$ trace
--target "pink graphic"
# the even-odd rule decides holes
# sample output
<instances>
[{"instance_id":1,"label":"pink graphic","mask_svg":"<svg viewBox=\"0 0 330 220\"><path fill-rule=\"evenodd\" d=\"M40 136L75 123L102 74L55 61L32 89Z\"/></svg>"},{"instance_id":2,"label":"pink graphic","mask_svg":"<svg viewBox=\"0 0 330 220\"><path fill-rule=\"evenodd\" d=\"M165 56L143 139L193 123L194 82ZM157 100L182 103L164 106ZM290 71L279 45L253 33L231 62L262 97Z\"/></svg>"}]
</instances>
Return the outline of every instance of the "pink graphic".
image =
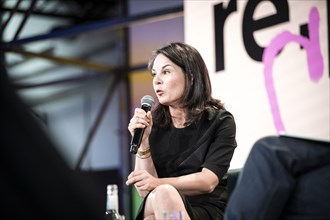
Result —
<instances>
[{"instance_id":1,"label":"pink graphic","mask_svg":"<svg viewBox=\"0 0 330 220\"><path fill-rule=\"evenodd\" d=\"M278 134L285 131L284 124L283 124L278 104L277 97L272 76L272 69L273 63L277 55L288 43L295 42L299 43L303 47L305 48L307 56L307 61L310 79L314 82L318 82L322 76L323 72L323 58L320 50L319 33L319 29L320 17L317 8L313 7L310 12L309 19L308 27L309 31L309 39L305 37L299 35L295 35L287 31L284 32L278 35L272 40L267 48L265 48L262 59L264 64L264 68L265 84L272 113L275 126Z\"/></svg>"}]
</instances>

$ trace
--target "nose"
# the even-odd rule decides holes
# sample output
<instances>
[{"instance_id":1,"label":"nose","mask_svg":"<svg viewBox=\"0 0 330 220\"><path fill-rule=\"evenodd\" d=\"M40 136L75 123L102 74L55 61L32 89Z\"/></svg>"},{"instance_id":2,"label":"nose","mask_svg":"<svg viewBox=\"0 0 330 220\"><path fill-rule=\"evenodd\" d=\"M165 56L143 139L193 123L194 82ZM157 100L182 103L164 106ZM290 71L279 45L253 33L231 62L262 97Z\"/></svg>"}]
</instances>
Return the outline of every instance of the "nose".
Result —
<instances>
[{"instance_id":1,"label":"nose","mask_svg":"<svg viewBox=\"0 0 330 220\"><path fill-rule=\"evenodd\" d=\"M158 74L154 76L153 83L156 85L160 85L162 82Z\"/></svg>"}]
</instances>

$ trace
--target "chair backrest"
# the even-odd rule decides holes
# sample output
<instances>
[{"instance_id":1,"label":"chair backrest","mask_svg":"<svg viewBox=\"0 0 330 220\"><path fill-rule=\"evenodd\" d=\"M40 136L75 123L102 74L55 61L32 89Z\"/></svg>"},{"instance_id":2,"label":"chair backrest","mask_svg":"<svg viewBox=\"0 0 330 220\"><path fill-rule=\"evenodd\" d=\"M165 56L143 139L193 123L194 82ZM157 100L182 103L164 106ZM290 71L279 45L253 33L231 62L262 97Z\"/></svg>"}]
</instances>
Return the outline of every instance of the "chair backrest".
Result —
<instances>
[{"instance_id":1,"label":"chair backrest","mask_svg":"<svg viewBox=\"0 0 330 220\"><path fill-rule=\"evenodd\" d=\"M227 182L228 192L228 200L233 191L235 187L241 171L243 169L241 168L237 168L233 169L229 169L228 172L228 178Z\"/></svg>"}]
</instances>

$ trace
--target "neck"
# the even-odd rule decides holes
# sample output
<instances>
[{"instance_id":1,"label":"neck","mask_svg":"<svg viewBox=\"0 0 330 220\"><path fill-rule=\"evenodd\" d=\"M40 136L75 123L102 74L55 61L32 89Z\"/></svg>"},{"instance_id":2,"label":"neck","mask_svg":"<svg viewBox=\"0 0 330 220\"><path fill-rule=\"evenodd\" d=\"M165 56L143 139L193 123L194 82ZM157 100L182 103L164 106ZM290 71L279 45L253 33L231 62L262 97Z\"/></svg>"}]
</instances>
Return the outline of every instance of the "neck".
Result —
<instances>
[{"instance_id":1,"label":"neck","mask_svg":"<svg viewBox=\"0 0 330 220\"><path fill-rule=\"evenodd\" d=\"M170 112L172 120L173 126L177 128L181 128L185 127L186 117L186 113L185 109L179 108L174 108L170 107Z\"/></svg>"}]
</instances>

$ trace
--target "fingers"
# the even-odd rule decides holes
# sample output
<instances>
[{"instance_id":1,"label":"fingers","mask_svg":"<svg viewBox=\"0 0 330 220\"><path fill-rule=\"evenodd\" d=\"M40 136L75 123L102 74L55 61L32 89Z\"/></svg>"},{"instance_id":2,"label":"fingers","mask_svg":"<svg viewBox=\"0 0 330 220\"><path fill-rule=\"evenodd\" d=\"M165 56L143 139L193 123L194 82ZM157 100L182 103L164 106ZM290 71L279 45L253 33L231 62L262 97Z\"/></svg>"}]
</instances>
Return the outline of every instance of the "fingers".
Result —
<instances>
[{"instance_id":1,"label":"fingers","mask_svg":"<svg viewBox=\"0 0 330 220\"><path fill-rule=\"evenodd\" d=\"M139 190L145 191L149 191L153 189L150 186L150 180L149 178L150 176L147 171L143 170L139 170L141 171L134 171L128 176L128 180L126 181L126 185L133 185Z\"/></svg>"},{"instance_id":2,"label":"fingers","mask_svg":"<svg viewBox=\"0 0 330 220\"><path fill-rule=\"evenodd\" d=\"M130 173L126 182L126 185L132 185L142 180L143 180L143 175L142 177L143 172L146 172L142 170L138 171L134 171Z\"/></svg>"},{"instance_id":3,"label":"fingers","mask_svg":"<svg viewBox=\"0 0 330 220\"><path fill-rule=\"evenodd\" d=\"M153 121L152 120L152 115L151 111L148 111L146 117L147 115L148 121L149 119L149 123L151 126Z\"/></svg>"},{"instance_id":4,"label":"fingers","mask_svg":"<svg viewBox=\"0 0 330 220\"><path fill-rule=\"evenodd\" d=\"M139 108L136 108L134 114L134 116L132 117L128 126L128 130L133 134L135 129L138 128L144 128L150 125L151 119L151 113L150 111L147 113L143 110Z\"/></svg>"}]
</instances>

